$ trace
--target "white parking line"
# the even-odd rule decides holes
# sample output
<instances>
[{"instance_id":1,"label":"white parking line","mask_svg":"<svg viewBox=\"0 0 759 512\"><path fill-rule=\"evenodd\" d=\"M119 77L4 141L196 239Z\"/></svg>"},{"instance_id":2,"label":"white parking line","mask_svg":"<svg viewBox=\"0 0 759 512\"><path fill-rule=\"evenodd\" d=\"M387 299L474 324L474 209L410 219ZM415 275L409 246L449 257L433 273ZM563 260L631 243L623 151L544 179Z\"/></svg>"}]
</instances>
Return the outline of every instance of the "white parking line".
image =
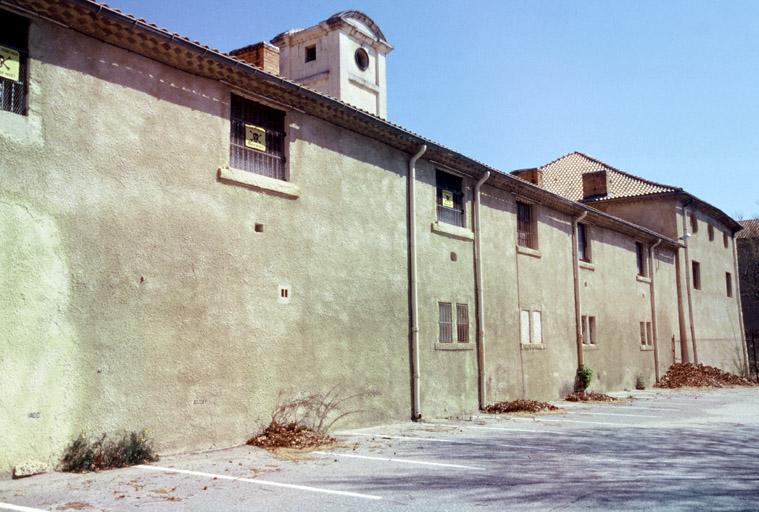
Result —
<instances>
[{"instance_id":1,"label":"white parking line","mask_svg":"<svg viewBox=\"0 0 759 512\"><path fill-rule=\"evenodd\" d=\"M355 432L351 433L335 434L336 436L351 437L355 436L372 437L383 439L394 439L410 441L419 441L436 442L458 444L474 444L470 442L453 439L444 439L427 437L405 436L396 436L380 434L372 434L366 433ZM483 443L474 443L478 445Z\"/></svg>"},{"instance_id":2,"label":"white parking line","mask_svg":"<svg viewBox=\"0 0 759 512\"><path fill-rule=\"evenodd\" d=\"M557 419L529 418L515 417L510 420L517 420L532 421L538 423L546 422L569 423L589 424L604 425L609 425L625 427L641 427L638 425L629 424L610 422L603 422L587 421L579 420Z\"/></svg>"},{"instance_id":3,"label":"white parking line","mask_svg":"<svg viewBox=\"0 0 759 512\"><path fill-rule=\"evenodd\" d=\"M15 505L0 502L0 509L21 512L48 512L47 510Z\"/></svg>"},{"instance_id":4,"label":"white parking line","mask_svg":"<svg viewBox=\"0 0 759 512\"><path fill-rule=\"evenodd\" d=\"M538 430L520 429L500 427L482 426L468 425L462 427L464 428L501 431L508 432L515 432L540 433L556 434L565 435L576 435L576 432L549 431L543 430Z\"/></svg>"},{"instance_id":5,"label":"white parking line","mask_svg":"<svg viewBox=\"0 0 759 512\"><path fill-rule=\"evenodd\" d=\"M643 407L639 406L619 405L615 405L611 406L608 406L608 410L616 410L637 409L651 411L681 411L682 409L678 408L656 407L651 406ZM570 405L566 404L562 404L561 407L569 409L580 408L587 408L589 409L594 408L589 404L572 404ZM607 407L606 405L601 407Z\"/></svg>"},{"instance_id":6,"label":"white parking line","mask_svg":"<svg viewBox=\"0 0 759 512\"><path fill-rule=\"evenodd\" d=\"M474 470L484 470L486 468L448 463L441 463L404 459L381 457L376 457L353 454L340 453L336 452L327 452L315 451L310 453L322 455L360 459L387 462L400 463L438 467Z\"/></svg>"},{"instance_id":7,"label":"white parking line","mask_svg":"<svg viewBox=\"0 0 759 512\"><path fill-rule=\"evenodd\" d=\"M263 480L237 477L226 475L207 473L166 467L143 465L138 465L137 468L153 471L184 474L219 479L237 481L267 486L285 488L320 493L344 496L372 500L382 500L381 496L370 495L366 494L344 491L325 489L314 487Z\"/></svg>"},{"instance_id":8,"label":"white parking line","mask_svg":"<svg viewBox=\"0 0 759 512\"><path fill-rule=\"evenodd\" d=\"M644 418L659 418L659 416L650 415L630 414L621 413L601 412L590 412L574 411L570 414L583 415L588 415L611 416L627 417Z\"/></svg>"}]
</instances>

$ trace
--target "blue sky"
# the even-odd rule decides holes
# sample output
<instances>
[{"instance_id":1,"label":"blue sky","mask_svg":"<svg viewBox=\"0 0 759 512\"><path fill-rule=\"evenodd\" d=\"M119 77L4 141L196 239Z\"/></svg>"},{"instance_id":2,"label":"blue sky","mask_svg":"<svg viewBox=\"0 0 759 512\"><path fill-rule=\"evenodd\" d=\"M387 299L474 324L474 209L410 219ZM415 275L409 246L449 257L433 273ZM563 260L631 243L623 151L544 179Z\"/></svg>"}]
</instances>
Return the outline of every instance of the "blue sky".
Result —
<instances>
[{"instance_id":1,"label":"blue sky","mask_svg":"<svg viewBox=\"0 0 759 512\"><path fill-rule=\"evenodd\" d=\"M275 2L224 0L110 0L108 4L225 51L269 38L289 28L310 26L343 9L361 9L377 22L395 49L388 57L388 119L505 171L541 165L573 150L583 151L612 165L653 180L679 186L735 216L759 218L759 1L540 1L456 2L449 0L430 2L313 1L279 0Z\"/></svg>"}]
</instances>

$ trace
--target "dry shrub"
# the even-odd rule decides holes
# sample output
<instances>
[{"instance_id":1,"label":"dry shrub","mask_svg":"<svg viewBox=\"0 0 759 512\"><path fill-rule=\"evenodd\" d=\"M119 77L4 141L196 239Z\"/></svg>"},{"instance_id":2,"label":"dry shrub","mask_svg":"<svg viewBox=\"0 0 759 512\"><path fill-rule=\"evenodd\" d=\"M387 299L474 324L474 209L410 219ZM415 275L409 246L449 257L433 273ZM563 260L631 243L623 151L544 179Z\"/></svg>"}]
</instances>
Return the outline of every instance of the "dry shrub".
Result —
<instances>
[{"instance_id":1,"label":"dry shrub","mask_svg":"<svg viewBox=\"0 0 759 512\"><path fill-rule=\"evenodd\" d=\"M327 434L335 423L349 415L359 412L358 410L342 411L346 402L364 395L360 394L345 396L336 385L325 393L312 393L288 400L283 400L281 396L277 406L273 412L269 425L260 433L248 440L246 444L267 449L284 448L294 448L298 449L311 448L336 442L334 438Z\"/></svg>"},{"instance_id":2,"label":"dry shrub","mask_svg":"<svg viewBox=\"0 0 759 512\"><path fill-rule=\"evenodd\" d=\"M564 398L566 401L575 402L608 402L617 401L618 399L613 397L606 394L595 392L576 392L568 395Z\"/></svg>"},{"instance_id":3,"label":"dry shrub","mask_svg":"<svg viewBox=\"0 0 759 512\"><path fill-rule=\"evenodd\" d=\"M83 472L130 466L158 460L158 456L155 452L151 441L147 436L146 431L138 432L123 432L115 439L111 439L105 434L93 439L82 433L66 448L60 463L60 470L66 472Z\"/></svg>"},{"instance_id":4,"label":"dry shrub","mask_svg":"<svg viewBox=\"0 0 759 512\"><path fill-rule=\"evenodd\" d=\"M733 385L740 386L754 386L752 382L742 377L729 373L717 368L701 364L685 363L675 363L669 369L665 375L657 382L655 386L661 388L702 387L720 387Z\"/></svg>"},{"instance_id":5,"label":"dry shrub","mask_svg":"<svg viewBox=\"0 0 759 512\"><path fill-rule=\"evenodd\" d=\"M519 400L497 402L486 406L485 408L485 412L490 413L508 413L525 412L534 413L546 411L557 411L561 409L549 403L532 400L527 400L517 399Z\"/></svg>"}]
</instances>

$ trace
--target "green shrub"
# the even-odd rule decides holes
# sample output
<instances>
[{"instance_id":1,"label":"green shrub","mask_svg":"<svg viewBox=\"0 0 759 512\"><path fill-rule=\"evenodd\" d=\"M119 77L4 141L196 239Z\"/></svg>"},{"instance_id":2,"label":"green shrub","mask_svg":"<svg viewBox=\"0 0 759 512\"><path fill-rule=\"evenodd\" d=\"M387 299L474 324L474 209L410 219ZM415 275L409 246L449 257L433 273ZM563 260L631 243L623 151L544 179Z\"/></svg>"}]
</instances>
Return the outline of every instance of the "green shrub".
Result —
<instances>
[{"instance_id":1,"label":"green shrub","mask_svg":"<svg viewBox=\"0 0 759 512\"><path fill-rule=\"evenodd\" d=\"M577 376L579 385L582 391L585 391L589 387L592 380L593 372L590 368L583 366L578 369Z\"/></svg>"},{"instance_id":2,"label":"green shrub","mask_svg":"<svg viewBox=\"0 0 759 512\"><path fill-rule=\"evenodd\" d=\"M82 472L130 466L158 460L158 456L153 449L152 442L147 436L146 431L138 432L131 431L122 433L113 440L104 434L97 438L90 438L83 433L78 436L65 450L60 463L60 470L66 472Z\"/></svg>"}]
</instances>

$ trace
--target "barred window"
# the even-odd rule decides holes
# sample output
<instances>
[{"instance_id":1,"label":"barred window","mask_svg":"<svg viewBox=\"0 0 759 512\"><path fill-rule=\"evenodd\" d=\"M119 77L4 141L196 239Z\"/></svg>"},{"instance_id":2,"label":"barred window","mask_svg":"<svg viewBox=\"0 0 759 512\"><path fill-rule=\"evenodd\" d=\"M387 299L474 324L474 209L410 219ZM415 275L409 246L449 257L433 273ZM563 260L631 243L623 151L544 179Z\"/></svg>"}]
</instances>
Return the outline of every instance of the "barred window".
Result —
<instances>
[{"instance_id":1,"label":"barred window","mask_svg":"<svg viewBox=\"0 0 759 512\"><path fill-rule=\"evenodd\" d=\"M530 204L524 203L517 201L517 244L520 246L536 249L538 248L537 231L537 225L534 213L534 207Z\"/></svg>"},{"instance_id":2,"label":"barred window","mask_svg":"<svg viewBox=\"0 0 759 512\"><path fill-rule=\"evenodd\" d=\"M285 145L285 113L272 108L232 94L231 101L230 123L231 127L230 142L230 166L280 180L286 180L284 151Z\"/></svg>"},{"instance_id":3,"label":"barred window","mask_svg":"<svg viewBox=\"0 0 759 512\"><path fill-rule=\"evenodd\" d=\"M0 110L12 112L17 114L26 115L27 111L27 88L28 46L28 33L29 23L27 19L12 13L0 10L0 68Z\"/></svg>"},{"instance_id":4,"label":"barred window","mask_svg":"<svg viewBox=\"0 0 759 512\"><path fill-rule=\"evenodd\" d=\"M438 170L436 172L436 189L437 217L438 221L462 227L465 225L464 218L463 195L463 178Z\"/></svg>"},{"instance_id":5,"label":"barred window","mask_svg":"<svg viewBox=\"0 0 759 512\"><path fill-rule=\"evenodd\" d=\"M591 249L590 244L589 229L586 224L578 223L577 226L577 240L578 260L586 262L591 262Z\"/></svg>"},{"instance_id":6,"label":"barred window","mask_svg":"<svg viewBox=\"0 0 759 512\"><path fill-rule=\"evenodd\" d=\"M456 304L457 312L457 341L463 343L469 342L469 325L468 304Z\"/></svg>"},{"instance_id":7,"label":"barred window","mask_svg":"<svg viewBox=\"0 0 759 512\"><path fill-rule=\"evenodd\" d=\"M453 341L452 327L453 323L452 314L452 307L451 303L439 302L439 342L448 343Z\"/></svg>"},{"instance_id":8,"label":"barred window","mask_svg":"<svg viewBox=\"0 0 759 512\"><path fill-rule=\"evenodd\" d=\"M648 258L646 246L643 243L637 242L635 244L637 273L641 276L648 276Z\"/></svg>"}]
</instances>

